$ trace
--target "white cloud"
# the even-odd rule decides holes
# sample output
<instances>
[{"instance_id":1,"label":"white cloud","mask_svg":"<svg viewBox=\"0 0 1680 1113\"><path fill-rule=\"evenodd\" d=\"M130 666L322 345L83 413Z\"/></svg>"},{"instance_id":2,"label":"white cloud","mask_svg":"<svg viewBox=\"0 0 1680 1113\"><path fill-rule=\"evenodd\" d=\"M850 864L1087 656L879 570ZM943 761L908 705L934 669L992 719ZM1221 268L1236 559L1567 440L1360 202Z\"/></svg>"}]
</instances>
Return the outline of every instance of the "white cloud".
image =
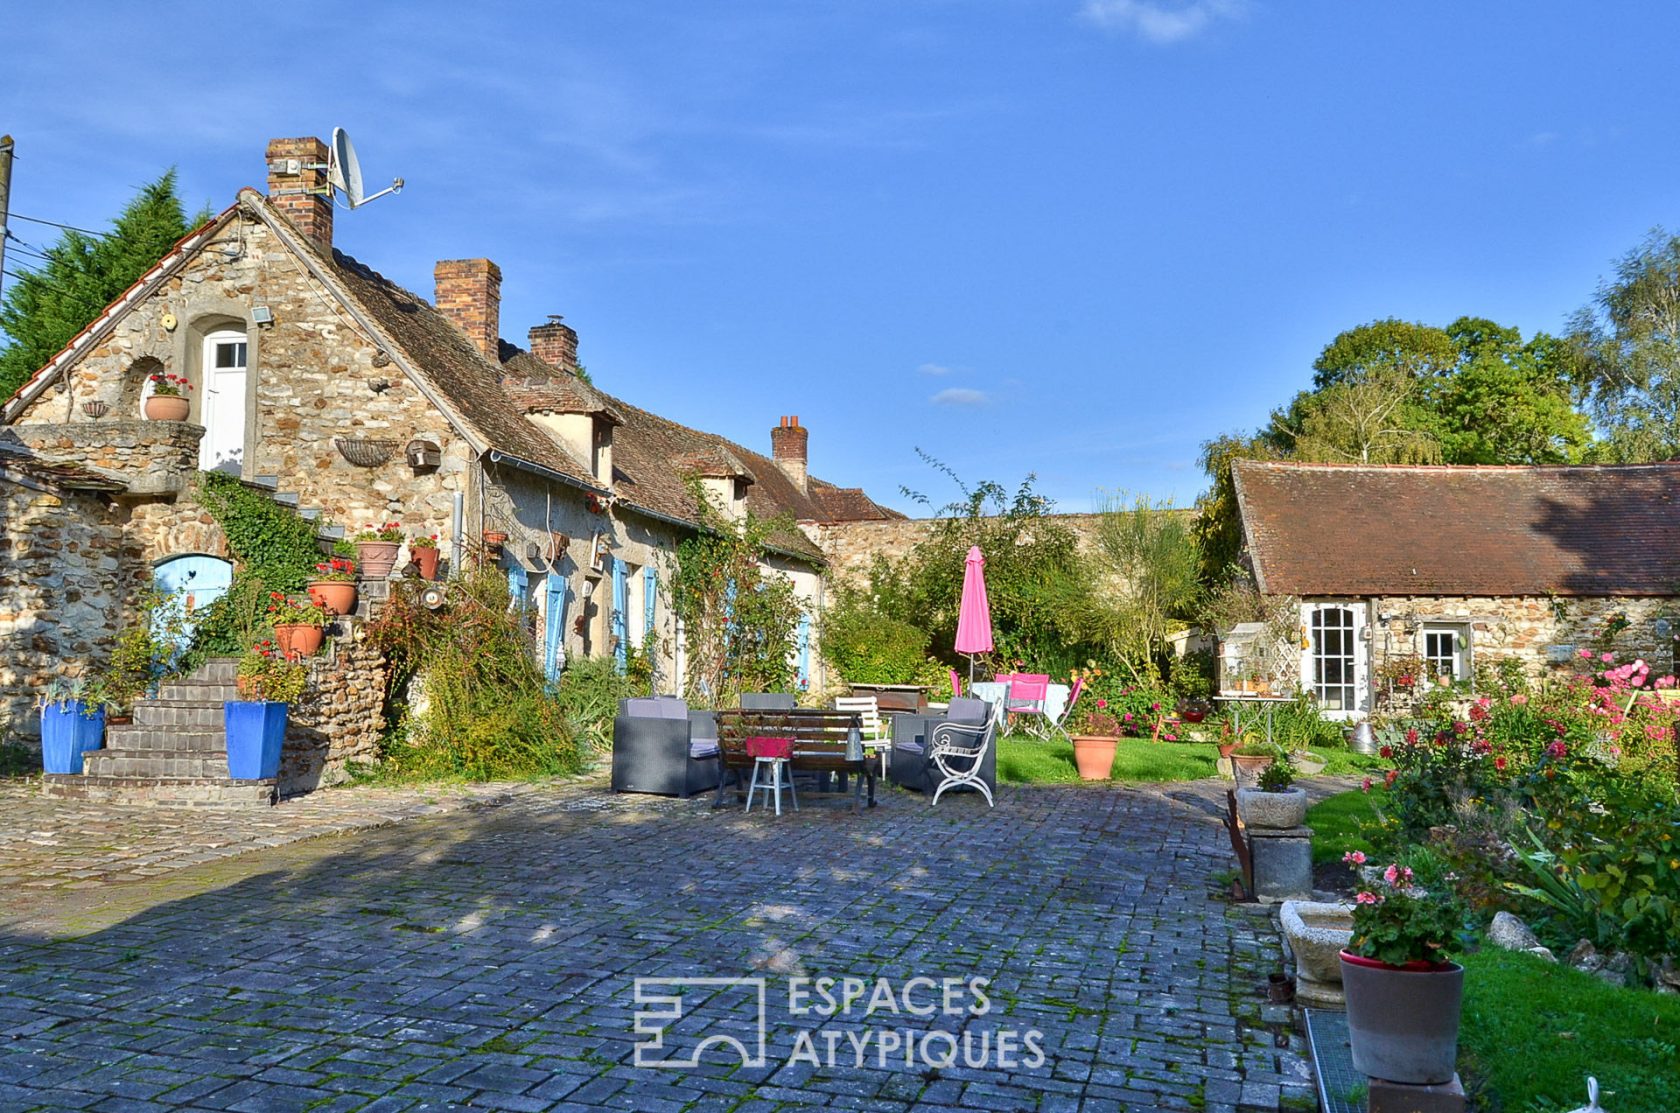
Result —
<instances>
[{"instance_id":1,"label":"white cloud","mask_svg":"<svg viewBox=\"0 0 1680 1113\"><path fill-rule=\"evenodd\" d=\"M986 392L968 388L949 388L939 391L930 398L930 402L936 405L955 407L977 407L987 404L990 399Z\"/></svg>"},{"instance_id":2,"label":"white cloud","mask_svg":"<svg viewBox=\"0 0 1680 1113\"><path fill-rule=\"evenodd\" d=\"M935 363L929 362L920 365L917 369L918 373L931 376L942 376L949 375L953 370L951 367Z\"/></svg>"},{"instance_id":3,"label":"white cloud","mask_svg":"<svg viewBox=\"0 0 1680 1113\"><path fill-rule=\"evenodd\" d=\"M1193 38L1221 19L1241 17L1246 7L1246 0L1086 0L1081 12L1082 18L1104 30L1134 34L1148 42L1160 45L1169 45Z\"/></svg>"}]
</instances>

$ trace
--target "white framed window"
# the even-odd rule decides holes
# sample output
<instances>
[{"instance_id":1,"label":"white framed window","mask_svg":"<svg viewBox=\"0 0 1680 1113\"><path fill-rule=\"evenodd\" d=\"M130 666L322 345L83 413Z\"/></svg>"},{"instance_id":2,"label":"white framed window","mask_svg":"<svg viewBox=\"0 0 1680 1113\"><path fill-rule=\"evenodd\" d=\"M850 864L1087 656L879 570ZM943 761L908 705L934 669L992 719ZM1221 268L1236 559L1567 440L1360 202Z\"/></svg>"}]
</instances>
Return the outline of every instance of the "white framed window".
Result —
<instances>
[{"instance_id":1,"label":"white framed window","mask_svg":"<svg viewBox=\"0 0 1680 1113\"><path fill-rule=\"evenodd\" d=\"M1420 653L1427 675L1435 680L1445 677L1452 681L1464 680L1468 675L1469 628L1461 624L1426 624L1421 631Z\"/></svg>"},{"instance_id":2,"label":"white framed window","mask_svg":"<svg viewBox=\"0 0 1680 1113\"><path fill-rule=\"evenodd\" d=\"M1359 623L1355 608L1350 605L1313 605L1308 616L1307 683L1322 709L1328 712L1344 713L1359 711Z\"/></svg>"}]
</instances>

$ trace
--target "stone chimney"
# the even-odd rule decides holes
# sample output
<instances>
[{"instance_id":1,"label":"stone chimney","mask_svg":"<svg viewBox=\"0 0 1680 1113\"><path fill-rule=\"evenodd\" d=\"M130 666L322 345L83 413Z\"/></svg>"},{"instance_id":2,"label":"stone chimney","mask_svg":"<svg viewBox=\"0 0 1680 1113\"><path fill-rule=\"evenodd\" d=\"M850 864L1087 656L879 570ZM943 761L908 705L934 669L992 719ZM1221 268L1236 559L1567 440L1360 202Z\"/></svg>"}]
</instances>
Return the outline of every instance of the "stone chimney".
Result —
<instances>
[{"instance_id":1,"label":"stone chimney","mask_svg":"<svg viewBox=\"0 0 1680 1113\"><path fill-rule=\"evenodd\" d=\"M807 492L808 464L808 429L800 425L798 416L782 416L778 427L771 429L772 459L803 495Z\"/></svg>"},{"instance_id":2,"label":"stone chimney","mask_svg":"<svg viewBox=\"0 0 1680 1113\"><path fill-rule=\"evenodd\" d=\"M533 356L554 368L576 373L578 369L577 355L578 337L574 329L562 323L561 315L550 315L548 323L530 328L528 334L529 350Z\"/></svg>"},{"instance_id":3,"label":"stone chimney","mask_svg":"<svg viewBox=\"0 0 1680 1113\"><path fill-rule=\"evenodd\" d=\"M501 274L498 266L489 259L438 261L434 271L436 308L463 332L493 365L499 365L499 313Z\"/></svg>"},{"instance_id":4,"label":"stone chimney","mask_svg":"<svg viewBox=\"0 0 1680 1113\"><path fill-rule=\"evenodd\" d=\"M333 236L333 204L327 189L326 165L328 152L325 142L315 137L270 139L266 149L268 199L296 228L327 252L331 253Z\"/></svg>"}]
</instances>

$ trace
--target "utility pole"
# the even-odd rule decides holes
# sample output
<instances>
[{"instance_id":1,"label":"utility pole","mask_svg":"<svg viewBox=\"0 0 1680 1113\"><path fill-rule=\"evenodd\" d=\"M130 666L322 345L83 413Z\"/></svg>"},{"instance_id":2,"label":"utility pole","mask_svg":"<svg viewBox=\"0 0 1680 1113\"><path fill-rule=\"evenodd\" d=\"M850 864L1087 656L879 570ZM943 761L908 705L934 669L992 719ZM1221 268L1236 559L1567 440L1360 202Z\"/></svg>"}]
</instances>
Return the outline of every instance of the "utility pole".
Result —
<instances>
[{"instance_id":1,"label":"utility pole","mask_svg":"<svg viewBox=\"0 0 1680 1113\"><path fill-rule=\"evenodd\" d=\"M0 290L4 285L4 269L5 242L8 236L9 195L14 145L13 138L7 134L0 136Z\"/></svg>"}]
</instances>

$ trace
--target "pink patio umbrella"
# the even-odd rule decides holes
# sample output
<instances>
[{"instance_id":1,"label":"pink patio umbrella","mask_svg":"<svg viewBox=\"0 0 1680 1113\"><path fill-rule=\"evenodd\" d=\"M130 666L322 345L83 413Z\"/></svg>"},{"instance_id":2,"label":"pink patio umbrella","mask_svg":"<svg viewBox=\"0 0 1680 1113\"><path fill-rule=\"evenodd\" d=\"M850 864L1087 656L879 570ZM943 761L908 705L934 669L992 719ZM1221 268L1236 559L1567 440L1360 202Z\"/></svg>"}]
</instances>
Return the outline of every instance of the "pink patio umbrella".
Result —
<instances>
[{"instance_id":1,"label":"pink patio umbrella","mask_svg":"<svg viewBox=\"0 0 1680 1113\"><path fill-rule=\"evenodd\" d=\"M955 643L955 650L970 657L970 682L972 686L975 655L992 651L994 646L990 613L983 571L984 559L979 546L972 546L967 554L965 571Z\"/></svg>"}]
</instances>

